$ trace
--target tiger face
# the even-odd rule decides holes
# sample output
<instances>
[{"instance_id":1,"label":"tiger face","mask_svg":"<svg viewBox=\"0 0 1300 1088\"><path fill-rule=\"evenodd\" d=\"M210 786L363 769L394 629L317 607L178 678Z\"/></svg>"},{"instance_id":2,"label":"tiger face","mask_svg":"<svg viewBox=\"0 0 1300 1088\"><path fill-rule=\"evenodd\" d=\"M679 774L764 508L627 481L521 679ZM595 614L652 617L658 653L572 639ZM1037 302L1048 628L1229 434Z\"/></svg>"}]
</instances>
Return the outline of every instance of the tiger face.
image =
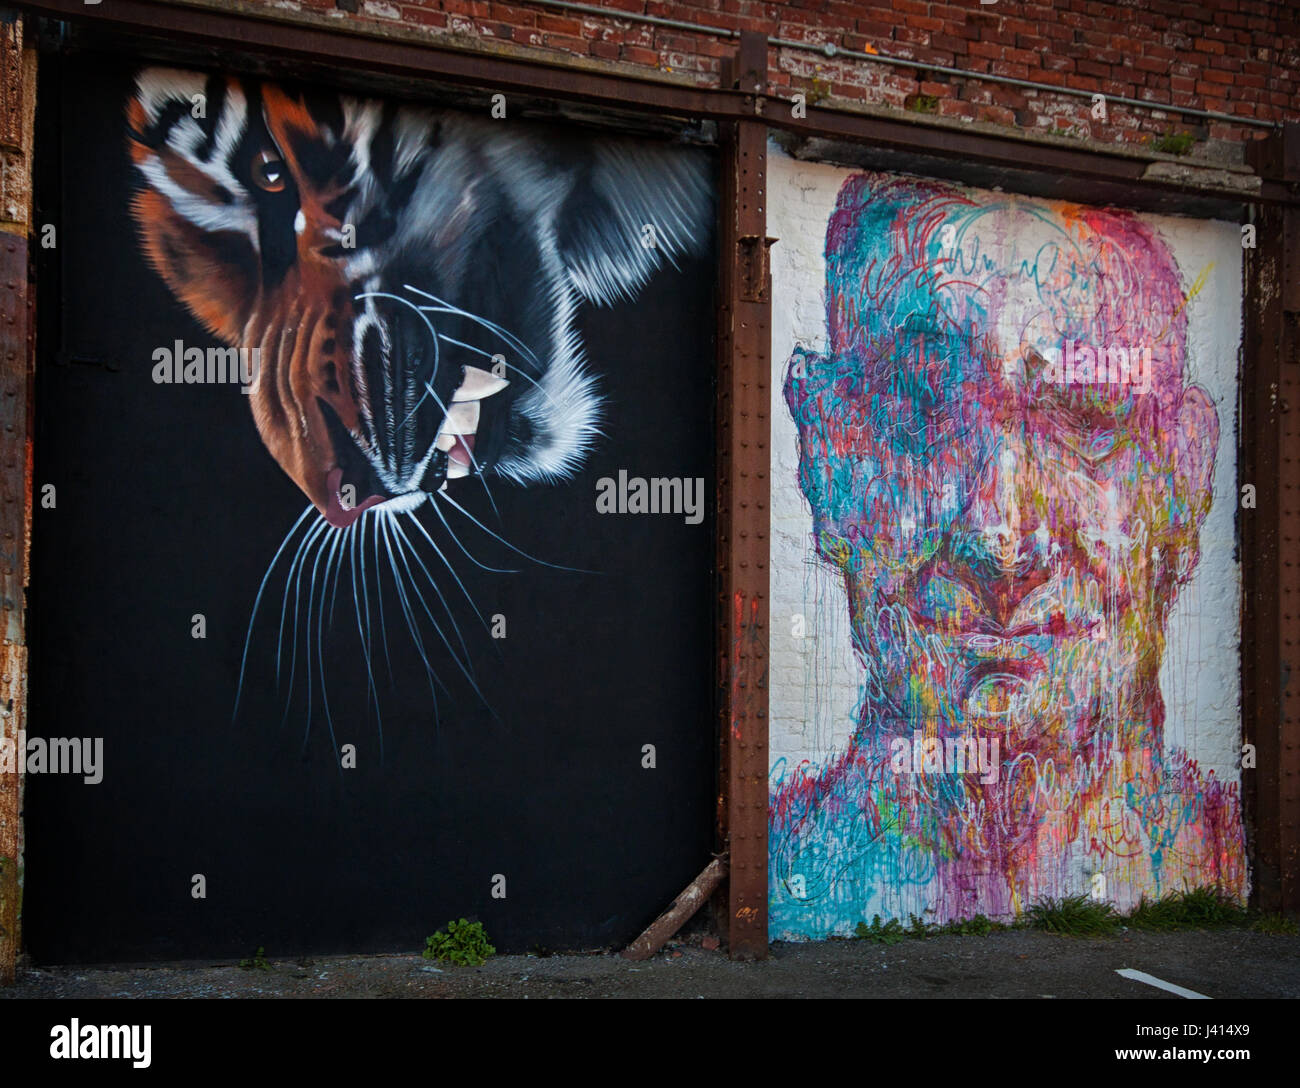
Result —
<instances>
[{"instance_id":1,"label":"tiger face","mask_svg":"<svg viewBox=\"0 0 1300 1088\"><path fill-rule=\"evenodd\" d=\"M493 473L522 484L556 482L577 472L598 433L603 405L574 324L579 305L631 298L660 264L706 251L713 199L707 158L699 152L609 140L581 140L489 119L180 70L151 68L140 73L127 108L128 146L139 184L131 207L147 259L175 296L211 334L230 346L258 352L250 399L257 430L267 449L330 525L346 529L366 510L411 511L457 478Z\"/></svg>"}]
</instances>

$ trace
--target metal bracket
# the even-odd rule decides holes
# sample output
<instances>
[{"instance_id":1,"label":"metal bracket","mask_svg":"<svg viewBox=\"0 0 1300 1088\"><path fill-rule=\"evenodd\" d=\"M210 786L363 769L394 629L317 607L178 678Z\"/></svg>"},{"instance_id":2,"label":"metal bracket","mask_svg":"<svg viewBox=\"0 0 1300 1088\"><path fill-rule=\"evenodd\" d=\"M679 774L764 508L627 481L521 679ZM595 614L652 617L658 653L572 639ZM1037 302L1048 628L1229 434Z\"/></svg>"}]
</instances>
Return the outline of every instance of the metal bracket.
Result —
<instances>
[{"instance_id":1,"label":"metal bracket","mask_svg":"<svg viewBox=\"0 0 1300 1088\"><path fill-rule=\"evenodd\" d=\"M740 235L737 239L737 258L740 275L740 296L743 301L761 303L768 301L770 285L770 247L779 239L754 235Z\"/></svg>"}]
</instances>

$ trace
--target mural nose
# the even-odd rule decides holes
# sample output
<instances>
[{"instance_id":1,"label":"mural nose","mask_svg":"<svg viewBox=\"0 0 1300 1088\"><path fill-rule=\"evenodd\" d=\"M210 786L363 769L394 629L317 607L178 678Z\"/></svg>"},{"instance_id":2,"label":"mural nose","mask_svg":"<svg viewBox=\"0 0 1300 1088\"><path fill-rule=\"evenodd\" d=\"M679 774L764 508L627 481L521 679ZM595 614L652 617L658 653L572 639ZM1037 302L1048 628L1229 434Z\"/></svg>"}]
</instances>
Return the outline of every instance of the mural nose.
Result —
<instances>
[{"instance_id":1,"label":"mural nose","mask_svg":"<svg viewBox=\"0 0 1300 1088\"><path fill-rule=\"evenodd\" d=\"M978 540L983 560L1003 574L1009 574L1023 567L1026 561L1026 543L1038 527L1033 507L1032 491L1026 470L1023 442L1003 439L994 450L983 478L977 485L969 514L971 527Z\"/></svg>"},{"instance_id":2,"label":"mural nose","mask_svg":"<svg viewBox=\"0 0 1300 1088\"><path fill-rule=\"evenodd\" d=\"M973 575L972 581L989 617L1002 627L1009 626L1018 607L1029 594L1048 580L1050 573L1043 562L1038 538L1041 534L1038 516L1034 508L1031 482L1025 469L1024 442L1008 437L999 442L990 459L989 469L978 487L969 514L973 540L967 559Z\"/></svg>"}]
</instances>

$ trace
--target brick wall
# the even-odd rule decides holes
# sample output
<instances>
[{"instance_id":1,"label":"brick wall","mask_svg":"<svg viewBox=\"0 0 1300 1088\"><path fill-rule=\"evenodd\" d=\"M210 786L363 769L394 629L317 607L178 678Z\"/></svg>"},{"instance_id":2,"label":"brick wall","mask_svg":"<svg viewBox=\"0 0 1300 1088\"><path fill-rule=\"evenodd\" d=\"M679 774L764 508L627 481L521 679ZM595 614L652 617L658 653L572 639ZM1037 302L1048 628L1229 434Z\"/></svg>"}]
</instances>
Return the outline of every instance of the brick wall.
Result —
<instances>
[{"instance_id":1,"label":"brick wall","mask_svg":"<svg viewBox=\"0 0 1300 1088\"><path fill-rule=\"evenodd\" d=\"M409 29L435 37L474 36L497 45L628 64L716 86L720 59L735 49L728 39L617 18L620 11L663 17L899 58L970 71L968 78L777 46L769 51L769 91L787 96L801 90L812 104L877 107L1024 129L1038 133L1172 150L1169 138L1185 133L1194 141L1185 151L1196 158L1238 157L1240 142L1265 130L1109 103L1104 121L1094 116L1090 99L988 83L973 76L985 74L1265 120L1300 119L1300 6L1289 0L1221 0L1200 4L1177 0L1054 0L1050 3L902 0L673 0L596 0L609 14L592 15L549 8L541 3L497 3L490 0L247 0L247 8Z\"/></svg>"}]
</instances>

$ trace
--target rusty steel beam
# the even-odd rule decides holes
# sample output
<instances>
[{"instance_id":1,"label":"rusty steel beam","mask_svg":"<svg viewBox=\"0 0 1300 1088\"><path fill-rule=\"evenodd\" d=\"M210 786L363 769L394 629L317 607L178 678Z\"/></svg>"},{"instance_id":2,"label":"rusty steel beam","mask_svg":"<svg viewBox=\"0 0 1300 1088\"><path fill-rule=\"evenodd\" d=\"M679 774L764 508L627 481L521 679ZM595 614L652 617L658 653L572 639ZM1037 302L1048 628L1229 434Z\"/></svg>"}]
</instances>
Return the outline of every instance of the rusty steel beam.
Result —
<instances>
[{"instance_id":1,"label":"rusty steel beam","mask_svg":"<svg viewBox=\"0 0 1300 1088\"><path fill-rule=\"evenodd\" d=\"M25 619L30 501L28 422L28 333L29 327L27 238L3 231L0 235L0 601L3 638L0 642L0 741L9 743L16 758L25 724L27 669ZM0 984L12 983L20 947L22 775L17 757L12 768L0 769Z\"/></svg>"},{"instance_id":2,"label":"rusty steel beam","mask_svg":"<svg viewBox=\"0 0 1300 1088\"><path fill-rule=\"evenodd\" d=\"M621 954L623 958L634 961L644 961L654 955L709 899L723 882L727 874L727 861L722 858L714 858L706 868L686 887L666 910L634 941Z\"/></svg>"},{"instance_id":3,"label":"rusty steel beam","mask_svg":"<svg viewBox=\"0 0 1300 1088\"><path fill-rule=\"evenodd\" d=\"M720 350L718 396L718 523L720 738L721 789L718 834L730 857L725 930L732 958L755 959L767 954L768 606L771 292L766 231L766 125L754 118L723 126L723 174L720 187ZM746 32L725 77L747 93L760 93L766 80L766 42L761 34Z\"/></svg>"},{"instance_id":4,"label":"rusty steel beam","mask_svg":"<svg viewBox=\"0 0 1300 1088\"><path fill-rule=\"evenodd\" d=\"M26 598L31 501L30 456L31 296L28 284L28 224L30 201L30 173L36 55L23 49L23 25L18 19L6 18L0 24L0 161L3 170L0 198L0 750L0 780L0 984L13 983L21 942L22 795L23 783L19 754L26 715Z\"/></svg>"},{"instance_id":5,"label":"rusty steel beam","mask_svg":"<svg viewBox=\"0 0 1300 1088\"><path fill-rule=\"evenodd\" d=\"M974 132L963 126L927 123L914 118L813 106L798 118L787 100L766 95L766 38L763 42L762 80L746 94L727 81L713 89L624 66L616 70L565 55L546 57L508 45L439 38L410 28L337 22L312 14L242 6L236 3L168 3L163 0L120 0L90 5L82 0L22 0L19 9L69 21L204 49L241 52L318 67L334 66L412 80L435 81L498 92L546 96L557 100L721 122L760 118L768 125L800 136L864 143L882 151L920 154L942 161L1007 171L1011 179L1033 174L1053 179L1056 196L1082 200L1097 185L1108 202L1139 202L1153 194L1179 194L1238 204L1270 204L1300 199L1276 180L1266 178L1257 189L1225 187L1226 171L1209 180L1184 163L1162 174L1147 157L1106 148L1076 148L1031 140L1015 133Z\"/></svg>"},{"instance_id":6,"label":"rusty steel beam","mask_svg":"<svg viewBox=\"0 0 1300 1088\"><path fill-rule=\"evenodd\" d=\"M1254 506L1239 510L1243 565L1242 709L1244 742L1253 746L1255 768L1242 770L1253 877L1252 900L1264 911L1300 912L1300 685L1290 682L1300 664L1300 211L1266 207L1256 216L1256 248L1245 250L1245 274L1242 415L1239 485L1255 487ZM1253 150L1258 170L1300 189L1300 125L1291 124Z\"/></svg>"}]
</instances>

